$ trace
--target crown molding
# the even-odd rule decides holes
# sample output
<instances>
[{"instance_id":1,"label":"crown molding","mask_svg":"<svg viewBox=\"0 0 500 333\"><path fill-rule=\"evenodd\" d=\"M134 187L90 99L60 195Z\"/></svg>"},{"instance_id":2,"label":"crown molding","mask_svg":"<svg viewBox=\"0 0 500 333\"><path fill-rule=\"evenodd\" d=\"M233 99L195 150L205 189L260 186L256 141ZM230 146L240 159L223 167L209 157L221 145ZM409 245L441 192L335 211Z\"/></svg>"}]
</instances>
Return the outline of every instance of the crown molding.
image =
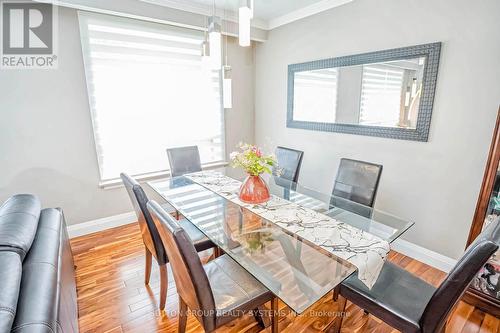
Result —
<instances>
[{"instance_id":1,"label":"crown molding","mask_svg":"<svg viewBox=\"0 0 500 333\"><path fill-rule=\"evenodd\" d=\"M313 4L299 9L278 17L272 19L267 22L268 30L271 30L283 25L299 20L330 9L352 2L354 0L323 0Z\"/></svg>"},{"instance_id":2,"label":"crown molding","mask_svg":"<svg viewBox=\"0 0 500 333\"><path fill-rule=\"evenodd\" d=\"M142 11L136 9L134 2L148 4L180 11L201 16L194 20L199 22L191 28L199 29L203 29L202 16L212 16L212 6L206 5L184 0L131 0L123 1L123 5L119 0L112 1L86 0L33 0L37 2L52 3L56 5L91 11L97 11L102 13L115 14L120 14L127 13L129 9L134 9L132 12ZM274 29L281 26L313 15L354 1L355 0L321 0L321 1L269 20L264 20L256 18L252 19L251 23L253 30L258 30L259 37L251 37L258 41L265 41L267 37L266 31ZM237 35L238 14L232 10L225 10L220 7L216 9L216 15L224 19L231 28L233 32L228 35ZM155 21L163 23L176 19L166 20L153 15ZM140 17L148 21L148 17ZM115 8L109 10L106 8Z\"/></svg>"},{"instance_id":3,"label":"crown molding","mask_svg":"<svg viewBox=\"0 0 500 333\"><path fill-rule=\"evenodd\" d=\"M212 16L212 6L207 6L202 4L191 2L184 0L139 0L139 1L160 6L162 6L193 13L208 16ZM238 14L234 11L221 8L216 8L216 16L223 18L227 21L238 23ZM269 30L267 21L262 20L255 18L257 19L252 19L251 24L252 27L261 29L265 30Z\"/></svg>"},{"instance_id":4,"label":"crown molding","mask_svg":"<svg viewBox=\"0 0 500 333\"><path fill-rule=\"evenodd\" d=\"M281 26L307 17L348 3L354 0L323 0L316 3L277 17L267 21L265 20L254 18L251 22L252 27L253 27L265 30L271 30ZM139 1L194 13L207 16L212 15L212 7L197 3L184 0L139 0ZM225 18L225 20L237 23L238 21L238 14L231 10L225 10L221 8L216 8L216 15Z\"/></svg>"}]
</instances>

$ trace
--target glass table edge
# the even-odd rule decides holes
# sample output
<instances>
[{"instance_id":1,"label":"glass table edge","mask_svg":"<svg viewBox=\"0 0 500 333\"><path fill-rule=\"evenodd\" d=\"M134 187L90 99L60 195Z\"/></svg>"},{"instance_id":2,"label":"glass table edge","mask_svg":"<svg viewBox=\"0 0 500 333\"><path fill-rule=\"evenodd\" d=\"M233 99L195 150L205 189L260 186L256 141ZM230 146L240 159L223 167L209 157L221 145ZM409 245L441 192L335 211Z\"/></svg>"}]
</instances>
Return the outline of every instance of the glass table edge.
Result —
<instances>
[{"instance_id":1,"label":"glass table edge","mask_svg":"<svg viewBox=\"0 0 500 333\"><path fill-rule=\"evenodd\" d=\"M389 244L392 244L407 232L411 227L415 225L415 222L413 221L408 221L404 227L400 229L397 233L394 234L386 240Z\"/></svg>"}]
</instances>

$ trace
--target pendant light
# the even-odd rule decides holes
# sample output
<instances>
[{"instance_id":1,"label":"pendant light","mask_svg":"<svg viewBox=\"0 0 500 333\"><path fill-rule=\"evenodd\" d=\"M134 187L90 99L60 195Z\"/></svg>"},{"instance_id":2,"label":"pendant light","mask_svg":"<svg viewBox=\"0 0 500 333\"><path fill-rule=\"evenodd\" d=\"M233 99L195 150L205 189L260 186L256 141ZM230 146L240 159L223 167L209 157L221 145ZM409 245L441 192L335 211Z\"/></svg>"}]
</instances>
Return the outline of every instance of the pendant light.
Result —
<instances>
[{"instance_id":1,"label":"pendant light","mask_svg":"<svg viewBox=\"0 0 500 333\"><path fill-rule=\"evenodd\" d=\"M231 66L224 66L223 69L223 107L226 109L231 109L232 107L232 89Z\"/></svg>"},{"instance_id":2,"label":"pendant light","mask_svg":"<svg viewBox=\"0 0 500 333\"><path fill-rule=\"evenodd\" d=\"M228 64L228 38L226 34L224 37L225 44L224 42L224 59L225 59L222 73L223 77L222 83L223 83L222 91L223 95L223 109L232 109L232 87L231 68ZM224 20L226 15L226 13L224 9Z\"/></svg>"},{"instance_id":3,"label":"pendant light","mask_svg":"<svg viewBox=\"0 0 500 333\"><path fill-rule=\"evenodd\" d=\"M205 23L206 31L205 29L204 39L201 45L201 54L202 64L203 68L207 68L211 67L210 49L210 45L208 39L208 20L206 20Z\"/></svg>"},{"instance_id":4,"label":"pendant light","mask_svg":"<svg viewBox=\"0 0 500 333\"><path fill-rule=\"evenodd\" d=\"M212 69L220 70L222 66L222 56L221 52L222 44L221 31L221 27L220 18L216 17L215 4L215 0L213 2L213 14L211 18L210 16L208 30L210 49L210 56L212 64Z\"/></svg>"},{"instance_id":5,"label":"pendant light","mask_svg":"<svg viewBox=\"0 0 500 333\"><path fill-rule=\"evenodd\" d=\"M239 8L239 45L245 47L250 46L250 38L251 20L253 17L253 0L244 0L242 5Z\"/></svg>"},{"instance_id":6,"label":"pendant light","mask_svg":"<svg viewBox=\"0 0 500 333\"><path fill-rule=\"evenodd\" d=\"M247 0L248 4L251 7L249 7L251 11L251 16L250 16L252 20L254 17L254 0Z\"/></svg>"}]
</instances>

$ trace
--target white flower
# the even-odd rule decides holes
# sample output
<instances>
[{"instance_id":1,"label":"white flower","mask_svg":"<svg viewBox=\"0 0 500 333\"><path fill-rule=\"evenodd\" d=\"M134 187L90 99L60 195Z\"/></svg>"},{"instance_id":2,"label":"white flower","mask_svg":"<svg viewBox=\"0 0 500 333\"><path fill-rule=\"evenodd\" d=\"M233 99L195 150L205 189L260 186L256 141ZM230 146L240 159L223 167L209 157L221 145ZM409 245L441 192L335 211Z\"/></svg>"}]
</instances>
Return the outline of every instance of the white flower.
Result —
<instances>
[{"instance_id":1,"label":"white flower","mask_svg":"<svg viewBox=\"0 0 500 333\"><path fill-rule=\"evenodd\" d=\"M236 159L239 153L235 151L233 152L231 152L230 155L230 160L232 160Z\"/></svg>"}]
</instances>

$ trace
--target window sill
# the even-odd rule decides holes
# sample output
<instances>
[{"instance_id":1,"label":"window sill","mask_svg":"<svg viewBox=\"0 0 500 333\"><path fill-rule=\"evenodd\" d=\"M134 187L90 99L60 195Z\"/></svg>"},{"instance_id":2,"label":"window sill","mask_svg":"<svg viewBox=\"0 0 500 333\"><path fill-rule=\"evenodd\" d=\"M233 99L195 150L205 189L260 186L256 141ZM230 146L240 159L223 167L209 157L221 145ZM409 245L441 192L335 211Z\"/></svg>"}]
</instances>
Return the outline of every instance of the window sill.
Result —
<instances>
[{"instance_id":1,"label":"window sill","mask_svg":"<svg viewBox=\"0 0 500 333\"><path fill-rule=\"evenodd\" d=\"M134 175L134 179L139 182L143 182L157 179L166 178L170 176L170 170L163 170L165 171L154 172L138 175ZM106 190L111 189L123 187L122 179L118 178L108 180L99 182L99 187ZM228 166L230 164L224 160L219 162L209 163L202 165L202 170L210 170Z\"/></svg>"}]
</instances>

